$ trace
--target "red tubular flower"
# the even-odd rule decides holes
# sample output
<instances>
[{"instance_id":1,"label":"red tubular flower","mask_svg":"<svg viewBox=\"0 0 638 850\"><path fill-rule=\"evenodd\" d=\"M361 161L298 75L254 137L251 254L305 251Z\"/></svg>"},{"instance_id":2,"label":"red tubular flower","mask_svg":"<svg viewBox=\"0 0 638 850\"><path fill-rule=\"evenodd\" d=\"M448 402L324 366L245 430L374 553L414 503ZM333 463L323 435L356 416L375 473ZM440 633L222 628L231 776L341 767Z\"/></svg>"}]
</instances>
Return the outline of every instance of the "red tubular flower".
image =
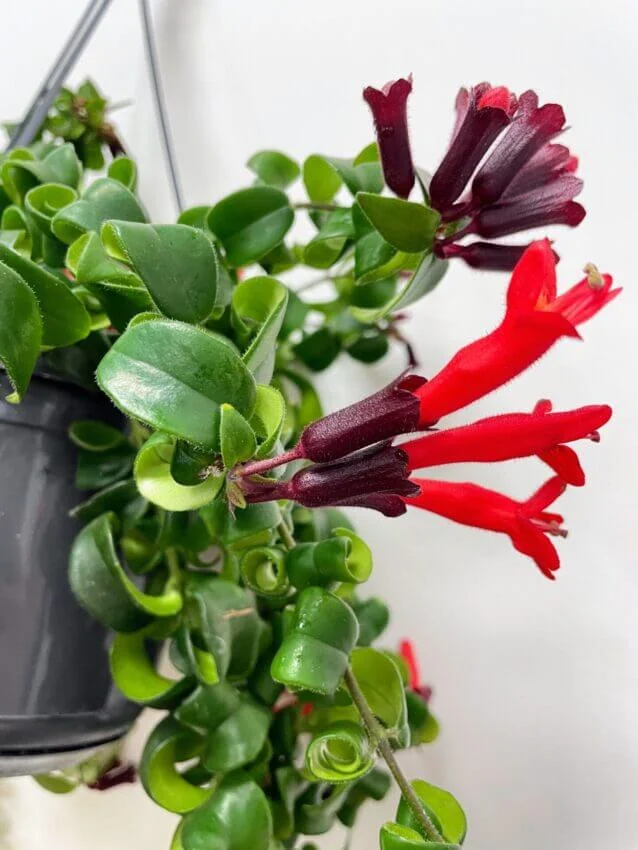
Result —
<instances>
[{"instance_id":1,"label":"red tubular flower","mask_svg":"<svg viewBox=\"0 0 638 850\"><path fill-rule=\"evenodd\" d=\"M491 239L533 228L555 224L577 226L586 214L584 208L572 199L582 191L582 181L573 175L579 162L565 146L552 143L552 139L565 129L565 114L558 104L539 105L537 95L532 91L525 92L518 100L505 88L483 83L469 90L462 89L456 101L457 123L448 150L432 179L430 190L432 204L441 214L443 222L459 222L455 230L441 233L434 246L434 253L441 258L461 257L474 267L497 270L512 269L522 252L524 246L493 245L489 251L483 242L463 245L457 243L466 236L472 234ZM478 166L467 196L460 197Z\"/></svg>"},{"instance_id":2,"label":"red tubular flower","mask_svg":"<svg viewBox=\"0 0 638 850\"><path fill-rule=\"evenodd\" d=\"M557 476L548 481L527 501L519 502L497 492L469 483L458 483L435 481L427 479L412 479L420 488L419 495L406 498L406 502L452 520L461 524L507 534L518 551L531 557L545 576L554 580L554 573L560 565L557 551L546 535L566 537L566 531L562 529L563 517L545 510L565 491L566 484Z\"/></svg>"},{"instance_id":3,"label":"red tubular flower","mask_svg":"<svg viewBox=\"0 0 638 850\"><path fill-rule=\"evenodd\" d=\"M435 466L463 462L496 462L536 455L547 464L568 484L581 487L586 481L575 451L563 444L585 438L598 441L598 431L611 417L611 408L606 405L589 406L567 412L551 413L551 402L543 400L537 404L532 413L512 413L483 419L469 425L435 432L402 444L401 448L407 454L409 471Z\"/></svg>"},{"instance_id":4,"label":"red tubular flower","mask_svg":"<svg viewBox=\"0 0 638 850\"><path fill-rule=\"evenodd\" d=\"M399 645L399 654L405 662L408 669L408 686L413 692L418 694L427 704L432 696L432 688L421 683L421 678L420 671L413 644L408 640L402 640Z\"/></svg>"},{"instance_id":5,"label":"red tubular flower","mask_svg":"<svg viewBox=\"0 0 638 850\"><path fill-rule=\"evenodd\" d=\"M580 338L576 327L593 316L622 290L612 288L612 277L593 272L561 296L556 295L555 257L547 239L530 244L516 266L507 293L507 307L504 319L493 332L461 349L438 374L415 391L421 401L421 427L432 425L442 417L469 404L507 382L534 363L562 336Z\"/></svg>"},{"instance_id":6,"label":"red tubular flower","mask_svg":"<svg viewBox=\"0 0 638 850\"><path fill-rule=\"evenodd\" d=\"M406 79L388 82L381 90L370 87L365 88L363 96L372 111L380 154L386 183L399 197L407 198L414 184L415 176L410 147L407 119L407 99L412 90L412 79L411 75Z\"/></svg>"}]
</instances>

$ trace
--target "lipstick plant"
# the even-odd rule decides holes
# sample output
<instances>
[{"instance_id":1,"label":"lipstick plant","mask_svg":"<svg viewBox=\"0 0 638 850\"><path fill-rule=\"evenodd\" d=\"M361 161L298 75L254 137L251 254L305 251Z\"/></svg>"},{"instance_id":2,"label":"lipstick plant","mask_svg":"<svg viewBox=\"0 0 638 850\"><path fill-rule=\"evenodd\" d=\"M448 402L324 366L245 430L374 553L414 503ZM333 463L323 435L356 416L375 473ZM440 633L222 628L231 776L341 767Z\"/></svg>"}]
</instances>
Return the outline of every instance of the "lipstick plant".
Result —
<instances>
[{"instance_id":1,"label":"lipstick plant","mask_svg":"<svg viewBox=\"0 0 638 850\"><path fill-rule=\"evenodd\" d=\"M580 338L580 327L618 295L610 277L587 265L584 278L567 289L556 285L557 256L544 235L547 225L581 223L585 209L573 200L582 187L575 156L554 138L566 128L562 107L484 83L459 93L451 144L431 178L413 162L406 109L413 81L404 78L381 89L365 88L378 139L351 160L313 154L301 166L281 152L263 151L250 158L248 186L214 203L187 209L176 223L152 224L135 193L135 165L125 157L114 158L106 175L87 183L71 143L12 152L0 167L5 204L0 231L0 270L5 308L0 316L0 355L20 401L41 351L48 369L106 394L127 419L121 430L97 421L76 421L69 435L78 448L77 488L88 492L73 513L84 523L70 554L69 576L78 602L114 633L110 663L115 683L129 699L164 712L144 748L138 776L155 803L181 816L171 850L272 850L300 846L338 821L351 829L362 803L383 798L394 779L402 792L395 820L380 827L381 850L459 848L467 835L464 811L449 791L403 774L395 753L433 740L439 729L409 641L397 652L373 647L389 621L388 607L363 589L373 570L373 554L341 510L353 506L379 511L388 523L411 507L504 535L550 579L561 565L553 538L565 537L564 520L552 507L567 487L583 487L585 474L572 443L597 440L612 411L605 403L556 412L550 401L530 399L528 411L502 412L469 424L446 428L445 417L496 391L554 347ZM439 371L417 364L400 327L404 310L438 285L456 258L501 277L507 305L491 332L455 352ZM397 342L407 348L407 370L379 392L325 416L310 373L327 368L342 352L371 364ZM469 461L493 463L528 457L550 476L525 502L472 484L422 478L424 469ZM131 770L112 763L90 785L106 789ZM539 227L539 239L512 246L495 239ZM298 218L313 228L310 240L298 242ZM315 282L331 292L327 299L312 298Z\"/></svg>"}]
</instances>

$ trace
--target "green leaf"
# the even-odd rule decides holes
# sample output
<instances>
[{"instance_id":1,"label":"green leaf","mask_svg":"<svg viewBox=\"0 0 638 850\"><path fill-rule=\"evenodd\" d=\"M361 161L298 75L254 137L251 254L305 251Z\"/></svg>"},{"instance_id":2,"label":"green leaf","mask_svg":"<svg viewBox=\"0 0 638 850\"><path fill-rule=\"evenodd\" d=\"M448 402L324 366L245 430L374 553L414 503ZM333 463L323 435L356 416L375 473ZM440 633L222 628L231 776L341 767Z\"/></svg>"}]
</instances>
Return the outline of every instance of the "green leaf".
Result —
<instances>
[{"instance_id":1,"label":"green leaf","mask_svg":"<svg viewBox=\"0 0 638 850\"><path fill-rule=\"evenodd\" d=\"M300 174L300 169L297 163L286 155L278 151L265 150L256 153L248 160L247 165L263 183L283 190L296 181Z\"/></svg>"},{"instance_id":2,"label":"green leaf","mask_svg":"<svg viewBox=\"0 0 638 850\"><path fill-rule=\"evenodd\" d=\"M242 358L259 383L269 383L273 375L277 340L285 314L288 298L288 289L274 278L262 276L243 281L237 285L232 296L232 307L234 315L242 333L252 339Z\"/></svg>"},{"instance_id":3,"label":"green leaf","mask_svg":"<svg viewBox=\"0 0 638 850\"><path fill-rule=\"evenodd\" d=\"M347 667L349 655L356 643L358 632L358 624L350 607L336 596L318 587L310 587L300 593L295 610L295 621L293 629L285 638L274 657L271 668L272 678L292 690L305 690L326 695L333 695Z\"/></svg>"},{"instance_id":4,"label":"green leaf","mask_svg":"<svg viewBox=\"0 0 638 850\"><path fill-rule=\"evenodd\" d=\"M213 244L203 231L182 224L160 225L142 224L133 222L109 221L102 228L102 239L108 253L114 258L130 265L144 283L158 307L167 317L195 324L202 322L211 314L216 302L217 272L218 263Z\"/></svg>"},{"instance_id":5,"label":"green leaf","mask_svg":"<svg viewBox=\"0 0 638 850\"><path fill-rule=\"evenodd\" d=\"M70 511L70 515L84 523L88 522L107 512L112 512L118 514L123 513L123 526L127 527L129 517L136 521L144 514L148 503L140 497L134 479L124 481L119 481L103 489L75 507Z\"/></svg>"},{"instance_id":6,"label":"green leaf","mask_svg":"<svg viewBox=\"0 0 638 850\"><path fill-rule=\"evenodd\" d=\"M359 321L366 323L373 323L386 316L404 309L417 301L436 287L447 271L448 261L439 259L430 254L425 254L409 281L399 292L381 307L369 309L363 308L351 308L352 315Z\"/></svg>"},{"instance_id":7,"label":"green leaf","mask_svg":"<svg viewBox=\"0 0 638 850\"><path fill-rule=\"evenodd\" d=\"M372 597L363 601L356 601L351 603L359 624L359 638L358 642L360 646L367 646L374 642L384 631L388 627L390 616L388 606L380 599L376 597Z\"/></svg>"},{"instance_id":8,"label":"green leaf","mask_svg":"<svg viewBox=\"0 0 638 850\"><path fill-rule=\"evenodd\" d=\"M243 555L240 564L241 575L247 587L259 595L267 597L279 597L287 594L289 589L285 564L285 556L283 550L272 547L257 547L250 550Z\"/></svg>"},{"instance_id":9,"label":"green leaf","mask_svg":"<svg viewBox=\"0 0 638 850\"><path fill-rule=\"evenodd\" d=\"M463 843L467 829L467 823L465 815L459 803L451 793L427 782L417 779L410 783L421 801L423 802L428 813L433 814L444 840L457 845ZM406 801L402 796L397 811L396 820L400 824L422 833L420 825Z\"/></svg>"},{"instance_id":10,"label":"green leaf","mask_svg":"<svg viewBox=\"0 0 638 850\"><path fill-rule=\"evenodd\" d=\"M301 341L294 346L294 350L299 359L311 370L317 372L324 370L334 362L341 350L341 342L338 336L331 330L324 326L313 332L304 336Z\"/></svg>"},{"instance_id":11,"label":"green leaf","mask_svg":"<svg viewBox=\"0 0 638 850\"><path fill-rule=\"evenodd\" d=\"M396 198L382 196L370 193L360 192L357 196L357 202L374 227L388 243L399 250L414 253L431 249L440 219L439 213L426 206Z\"/></svg>"},{"instance_id":12,"label":"green leaf","mask_svg":"<svg viewBox=\"0 0 638 850\"><path fill-rule=\"evenodd\" d=\"M61 210L53 219L52 230L59 239L69 245L88 231L99 233L104 223L109 220L116 219L131 222L145 222L147 217L135 195L119 181L108 178L100 178L90 185L83 193L81 199Z\"/></svg>"},{"instance_id":13,"label":"green leaf","mask_svg":"<svg viewBox=\"0 0 638 850\"><path fill-rule=\"evenodd\" d=\"M244 417L229 404L222 404L221 409L220 432L220 447L224 466L228 469L232 469L237 463L247 460L253 456L256 448L256 440L254 432Z\"/></svg>"},{"instance_id":14,"label":"green leaf","mask_svg":"<svg viewBox=\"0 0 638 850\"><path fill-rule=\"evenodd\" d=\"M212 208L207 219L208 227L220 240L224 248L229 263L236 268L258 260L280 243L293 223L294 215L286 195L279 190L271 187L254 187L237 192L223 199Z\"/></svg>"},{"instance_id":15,"label":"green leaf","mask_svg":"<svg viewBox=\"0 0 638 850\"><path fill-rule=\"evenodd\" d=\"M142 756L139 770L142 783L147 793L159 806L172 812L183 814L198 808L210 798L214 790L195 786L182 777L176 768L175 763L191 747L191 753L198 741L194 733L182 726L170 716L160 721L147 740Z\"/></svg>"},{"instance_id":16,"label":"green leaf","mask_svg":"<svg viewBox=\"0 0 638 850\"><path fill-rule=\"evenodd\" d=\"M244 416L249 417L254 406L255 384L252 375L227 341L205 330L174 321L146 321L129 328L116 342L101 362L97 371L97 381L102 390L128 415L168 433L209 449L217 449L221 404L229 402Z\"/></svg>"},{"instance_id":17,"label":"green leaf","mask_svg":"<svg viewBox=\"0 0 638 850\"><path fill-rule=\"evenodd\" d=\"M274 528L281 522L281 512L276 503L270 502L249 505L232 515L223 503L219 502L199 510L201 515L213 535L221 537L227 546L233 550L237 551L261 545L267 545L272 541Z\"/></svg>"},{"instance_id":18,"label":"green leaf","mask_svg":"<svg viewBox=\"0 0 638 850\"><path fill-rule=\"evenodd\" d=\"M361 647L353 650L351 657L352 671L373 713L397 740L399 746L407 746L409 742L409 730L407 724L407 710L404 686L398 669L392 660L385 654L369 647Z\"/></svg>"},{"instance_id":19,"label":"green leaf","mask_svg":"<svg viewBox=\"0 0 638 850\"><path fill-rule=\"evenodd\" d=\"M116 634L110 649L110 668L113 681L125 697L139 704L155 708L168 709L178 706L187 692L193 688L193 681L186 678L174 680L158 673L145 648L145 641L147 637L147 629L133 634Z\"/></svg>"},{"instance_id":20,"label":"green leaf","mask_svg":"<svg viewBox=\"0 0 638 850\"><path fill-rule=\"evenodd\" d=\"M183 701L174 713L175 717L181 723L203 734L218 727L238 709L241 703L240 692L233 686L226 682L221 682L206 686L201 685Z\"/></svg>"},{"instance_id":21,"label":"green leaf","mask_svg":"<svg viewBox=\"0 0 638 850\"><path fill-rule=\"evenodd\" d=\"M109 486L125 477L130 476L136 452L128 442L121 442L117 446L99 453L92 451L81 450L78 455L75 484L79 490L94 490Z\"/></svg>"},{"instance_id":22,"label":"green leaf","mask_svg":"<svg viewBox=\"0 0 638 850\"><path fill-rule=\"evenodd\" d=\"M345 783L332 786L324 783L313 783L307 791L298 799L295 811L295 829L305 835L320 835L328 831L334 823L338 812L348 794L350 786Z\"/></svg>"},{"instance_id":23,"label":"green leaf","mask_svg":"<svg viewBox=\"0 0 638 850\"><path fill-rule=\"evenodd\" d=\"M137 167L135 162L131 159L125 156L117 156L109 165L107 172L108 177L122 184L132 192L134 192L137 184Z\"/></svg>"},{"instance_id":24,"label":"green leaf","mask_svg":"<svg viewBox=\"0 0 638 850\"><path fill-rule=\"evenodd\" d=\"M304 250L303 259L305 264L320 269L326 269L332 266L341 255L349 239L354 238L354 228L352 218L352 213L350 209L331 211L326 217L318 232L306 246Z\"/></svg>"},{"instance_id":25,"label":"green leaf","mask_svg":"<svg viewBox=\"0 0 638 850\"><path fill-rule=\"evenodd\" d=\"M157 431L140 449L135 460L134 474L137 487L141 495L151 503L167 510L176 512L194 510L212 501L218 494L224 482L223 475L212 475L196 484L186 486L179 483L172 477L171 468L177 440L173 436Z\"/></svg>"},{"instance_id":26,"label":"green leaf","mask_svg":"<svg viewBox=\"0 0 638 850\"><path fill-rule=\"evenodd\" d=\"M26 391L39 354L42 334L42 324L35 295L20 275L0 261L0 358L15 392L7 400L20 401Z\"/></svg>"},{"instance_id":27,"label":"green leaf","mask_svg":"<svg viewBox=\"0 0 638 850\"><path fill-rule=\"evenodd\" d=\"M240 771L225 777L209 801L184 819L180 837L184 850L274 850L271 844L273 832L272 817L268 801L260 786Z\"/></svg>"},{"instance_id":28,"label":"green leaf","mask_svg":"<svg viewBox=\"0 0 638 850\"><path fill-rule=\"evenodd\" d=\"M376 141L373 141L363 148L353 161L353 165L356 166L362 163L375 162L379 162L380 156L378 145Z\"/></svg>"},{"instance_id":29,"label":"green leaf","mask_svg":"<svg viewBox=\"0 0 638 850\"><path fill-rule=\"evenodd\" d=\"M384 799L390 789L392 783L389 775L382 770L375 768L351 787L345 800L338 812L338 818L343 825L349 828L353 828L360 807L369 800L379 801Z\"/></svg>"},{"instance_id":30,"label":"green leaf","mask_svg":"<svg viewBox=\"0 0 638 850\"><path fill-rule=\"evenodd\" d=\"M134 632L147 625L153 617L166 617L175 615L182 607L182 596L177 590L168 588L162 596L151 596L140 591L126 575L117 557L113 532L118 520L113 514L104 514L91 522L77 535L71 549L69 564L69 577L71 588L79 603L102 624L121 632Z\"/></svg>"},{"instance_id":31,"label":"green leaf","mask_svg":"<svg viewBox=\"0 0 638 850\"><path fill-rule=\"evenodd\" d=\"M259 459L268 457L274 448L281 434L286 414L286 406L282 394L274 387L257 384L255 406L251 418L251 424L259 442L255 457Z\"/></svg>"},{"instance_id":32,"label":"green leaf","mask_svg":"<svg viewBox=\"0 0 638 850\"><path fill-rule=\"evenodd\" d=\"M266 708L257 704L250 696L244 695L235 711L218 726L208 733L202 759L203 766L213 773L227 773L245 766L257 758L266 741L272 717L272 713Z\"/></svg>"},{"instance_id":33,"label":"green leaf","mask_svg":"<svg viewBox=\"0 0 638 850\"><path fill-rule=\"evenodd\" d=\"M306 769L314 779L333 783L350 782L360 778L371 771L375 763L375 750L360 724L349 721L342 721L333 724L315 734L310 742L306 751L305 762Z\"/></svg>"},{"instance_id":34,"label":"green leaf","mask_svg":"<svg viewBox=\"0 0 638 850\"><path fill-rule=\"evenodd\" d=\"M76 420L69 428L69 436L72 442L77 446L88 451L103 452L120 445L125 439L124 434L118 429L101 421L93 420Z\"/></svg>"},{"instance_id":35,"label":"green leaf","mask_svg":"<svg viewBox=\"0 0 638 850\"><path fill-rule=\"evenodd\" d=\"M46 183L33 188L26 194L24 202L25 209L42 233L48 236L52 236L52 219L60 211L77 200L77 192L72 188L63 184L51 183Z\"/></svg>"},{"instance_id":36,"label":"green leaf","mask_svg":"<svg viewBox=\"0 0 638 850\"><path fill-rule=\"evenodd\" d=\"M71 142L55 148L41 160L35 160L29 152L24 150L14 150L4 162L0 171L0 179L6 191L10 196L14 203L21 205L27 192L38 184L50 182L55 183L62 183L77 189L81 175L81 165Z\"/></svg>"},{"instance_id":37,"label":"green leaf","mask_svg":"<svg viewBox=\"0 0 638 850\"><path fill-rule=\"evenodd\" d=\"M335 528L332 532L333 536L320 542L300 544L289 551L287 558L287 570L292 584L299 589L311 586L325 586L336 582L359 583L367 581L372 571L372 556L369 548L362 539L348 528Z\"/></svg>"},{"instance_id":38,"label":"green leaf","mask_svg":"<svg viewBox=\"0 0 638 850\"><path fill-rule=\"evenodd\" d=\"M351 160L324 156L315 154L307 158L303 166L303 177L307 192L311 200L316 203L324 203L332 201L343 182L354 196L358 191L379 192L383 189L383 179L379 162L370 160L362 161L359 156L357 164Z\"/></svg>"},{"instance_id":39,"label":"green leaf","mask_svg":"<svg viewBox=\"0 0 638 850\"><path fill-rule=\"evenodd\" d=\"M36 263L0 243L0 262L17 272L31 289L37 301L42 320L42 345L47 347L68 346L86 337L90 330L90 319L85 307L74 295L68 285Z\"/></svg>"}]
</instances>

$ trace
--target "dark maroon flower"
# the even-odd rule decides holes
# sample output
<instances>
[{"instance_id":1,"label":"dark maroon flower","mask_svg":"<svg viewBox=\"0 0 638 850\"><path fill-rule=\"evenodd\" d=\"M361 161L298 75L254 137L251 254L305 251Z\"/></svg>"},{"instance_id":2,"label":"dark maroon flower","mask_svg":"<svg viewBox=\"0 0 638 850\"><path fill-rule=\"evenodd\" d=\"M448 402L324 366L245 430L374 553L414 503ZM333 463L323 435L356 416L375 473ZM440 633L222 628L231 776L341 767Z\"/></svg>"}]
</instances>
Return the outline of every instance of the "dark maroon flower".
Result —
<instances>
[{"instance_id":1,"label":"dark maroon flower","mask_svg":"<svg viewBox=\"0 0 638 850\"><path fill-rule=\"evenodd\" d=\"M551 142L565 128L565 117L562 107L557 104L538 105L538 96L532 91L525 92L518 100L504 88L482 83L468 91L462 88L456 101L457 121L448 150L433 177L430 187L431 201L449 227L440 233L434 247L435 254L442 258L460 257L474 267L511 271L526 246L490 245L483 241L460 246L459 241L470 234L492 239L533 228L556 224L575 226L581 222L585 214L584 208L573 200L582 190L582 181L574 175L578 162L566 146Z\"/></svg>"},{"instance_id":2,"label":"dark maroon flower","mask_svg":"<svg viewBox=\"0 0 638 850\"><path fill-rule=\"evenodd\" d=\"M402 78L388 83L380 90L370 87L365 88L363 96L372 111L380 154L386 183L399 197L407 198L414 184L415 176L410 147L407 119L407 99L412 90L412 79L411 75L406 79Z\"/></svg>"},{"instance_id":3,"label":"dark maroon flower","mask_svg":"<svg viewBox=\"0 0 638 850\"><path fill-rule=\"evenodd\" d=\"M118 759L103 773L93 782L88 785L89 789L101 791L108 790L122 784L136 783L137 775L134 765L127 763L123 763Z\"/></svg>"},{"instance_id":4,"label":"dark maroon flower","mask_svg":"<svg viewBox=\"0 0 638 850\"><path fill-rule=\"evenodd\" d=\"M242 488L248 502L256 502L289 499L307 507L342 506L357 506L373 508L388 516L396 516L405 512L405 505L401 497L415 496L418 492L418 487L409 481L407 475L407 456L403 450L386 442L378 444L336 461L311 465L299 471L288 481L279 482L262 479L242 478Z\"/></svg>"},{"instance_id":5,"label":"dark maroon flower","mask_svg":"<svg viewBox=\"0 0 638 850\"><path fill-rule=\"evenodd\" d=\"M402 434L417 430L419 423L419 400L413 393L425 383L425 379L417 375L408 375L400 377L381 390L345 408L328 415L308 425L302 433L298 446L299 457L322 463L338 459L369 445Z\"/></svg>"}]
</instances>

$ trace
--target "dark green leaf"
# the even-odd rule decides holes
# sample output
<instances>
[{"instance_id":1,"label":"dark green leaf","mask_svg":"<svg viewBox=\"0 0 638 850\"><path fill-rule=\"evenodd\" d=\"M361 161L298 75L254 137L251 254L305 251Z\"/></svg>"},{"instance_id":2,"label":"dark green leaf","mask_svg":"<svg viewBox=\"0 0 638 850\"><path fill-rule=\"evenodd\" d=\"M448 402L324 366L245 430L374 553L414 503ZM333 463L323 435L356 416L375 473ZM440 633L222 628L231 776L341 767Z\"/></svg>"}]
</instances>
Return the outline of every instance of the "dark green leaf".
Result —
<instances>
[{"instance_id":1,"label":"dark green leaf","mask_svg":"<svg viewBox=\"0 0 638 850\"><path fill-rule=\"evenodd\" d=\"M39 354L42 335L42 324L36 299L29 286L17 272L0 262L0 358L15 392L7 400L20 401L26 391Z\"/></svg>"},{"instance_id":2,"label":"dark green leaf","mask_svg":"<svg viewBox=\"0 0 638 850\"><path fill-rule=\"evenodd\" d=\"M295 352L299 359L311 370L317 372L326 369L337 357L341 349L341 343L338 336L325 326L305 336L294 348Z\"/></svg>"},{"instance_id":3,"label":"dark green leaf","mask_svg":"<svg viewBox=\"0 0 638 850\"><path fill-rule=\"evenodd\" d=\"M229 262L232 266L239 267L258 260L274 248L283 238L293 223L294 215L286 195L279 190L271 187L254 187L233 194L225 198L213 207L208 216L207 221L209 227L220 240L225 250Z\"/></svg>"},{"instance_id":4,"label":"dark green leaf","mask_svg":"<svg viewBox=\"0 0 638 850\"><path fill-rule=\"evenodd\" d=\"M395 313L414 303L434 289L445 275L448 265L448 261L439 259L430 254L426 254L408 282L398 293L381 307L371 309L359 308L352 308L352 313L355 318L364 323L374 322L390 314Z\"/></svg>"},{"instance_id":5,"label":"dark green leaf","mask_svg":"<svg viewBox=\"0 0 638 850\"><path fill-rule=\"evenodd\" d=\"M357 194L357 202L374 227L388 243L399 250L414 253L431 249L440 219L439 213L423 205L396 198L386 197L371 193L361 192Z\"/></svg>"},{"instance_id":6,"label":"dark green leaf","mask_svg":"<svg viewBox=\"0 0 638 850\"><path fill-rule=\"evenodd\" d=\"M132 222L146 222L146 215L135 195L121 183L116 180L108 178L100 178L90 185L84 192L81 199L60 211L55 217L52 224L53 231L58 238L69 245L85 233L90 231L99 233L103 224L108 220L114 219Z\"/></svg>"},{"instance_id":7,"label":"dark green leaf","mask_svg":"<svg viewBox=\"0 0 638 850\"><path fill-rule=\"evenodd\" d=\"M99 385L127 414L165 432L210 449L217 448L221 404L228 401L244 416L250 416L255 400L255 384L251 374L228 342L202 329L173 321L146 321L129 328L117 341L99 365L97 375Z\"/></svg>"},{"instance_id":8,"label":"dark green leaf","mask_svg":"<svg viewBox=\"0 0 638 850\"><path fill-rule=\"evenodd\" d=\"M249 695L244 695L235 711L207 735L205 748L202 757L203 765L212 773L227 773L245 766L256 759L266 741L272 716L268 709L258 705Z\"/></svg>"},{"instance_id":9,"label":"dark green leaf","mask_svg":"<svg viewBox=\"0 0 638 850\"><path fill-rule=\"evenodd\" d=\"M88 451L99 452L104 452L117 446L123 442L125 438L123 432L104 422L93 420L77 420L69 427L69 436L72 442L77 446Z\"/></svg>"}]
</instances>

